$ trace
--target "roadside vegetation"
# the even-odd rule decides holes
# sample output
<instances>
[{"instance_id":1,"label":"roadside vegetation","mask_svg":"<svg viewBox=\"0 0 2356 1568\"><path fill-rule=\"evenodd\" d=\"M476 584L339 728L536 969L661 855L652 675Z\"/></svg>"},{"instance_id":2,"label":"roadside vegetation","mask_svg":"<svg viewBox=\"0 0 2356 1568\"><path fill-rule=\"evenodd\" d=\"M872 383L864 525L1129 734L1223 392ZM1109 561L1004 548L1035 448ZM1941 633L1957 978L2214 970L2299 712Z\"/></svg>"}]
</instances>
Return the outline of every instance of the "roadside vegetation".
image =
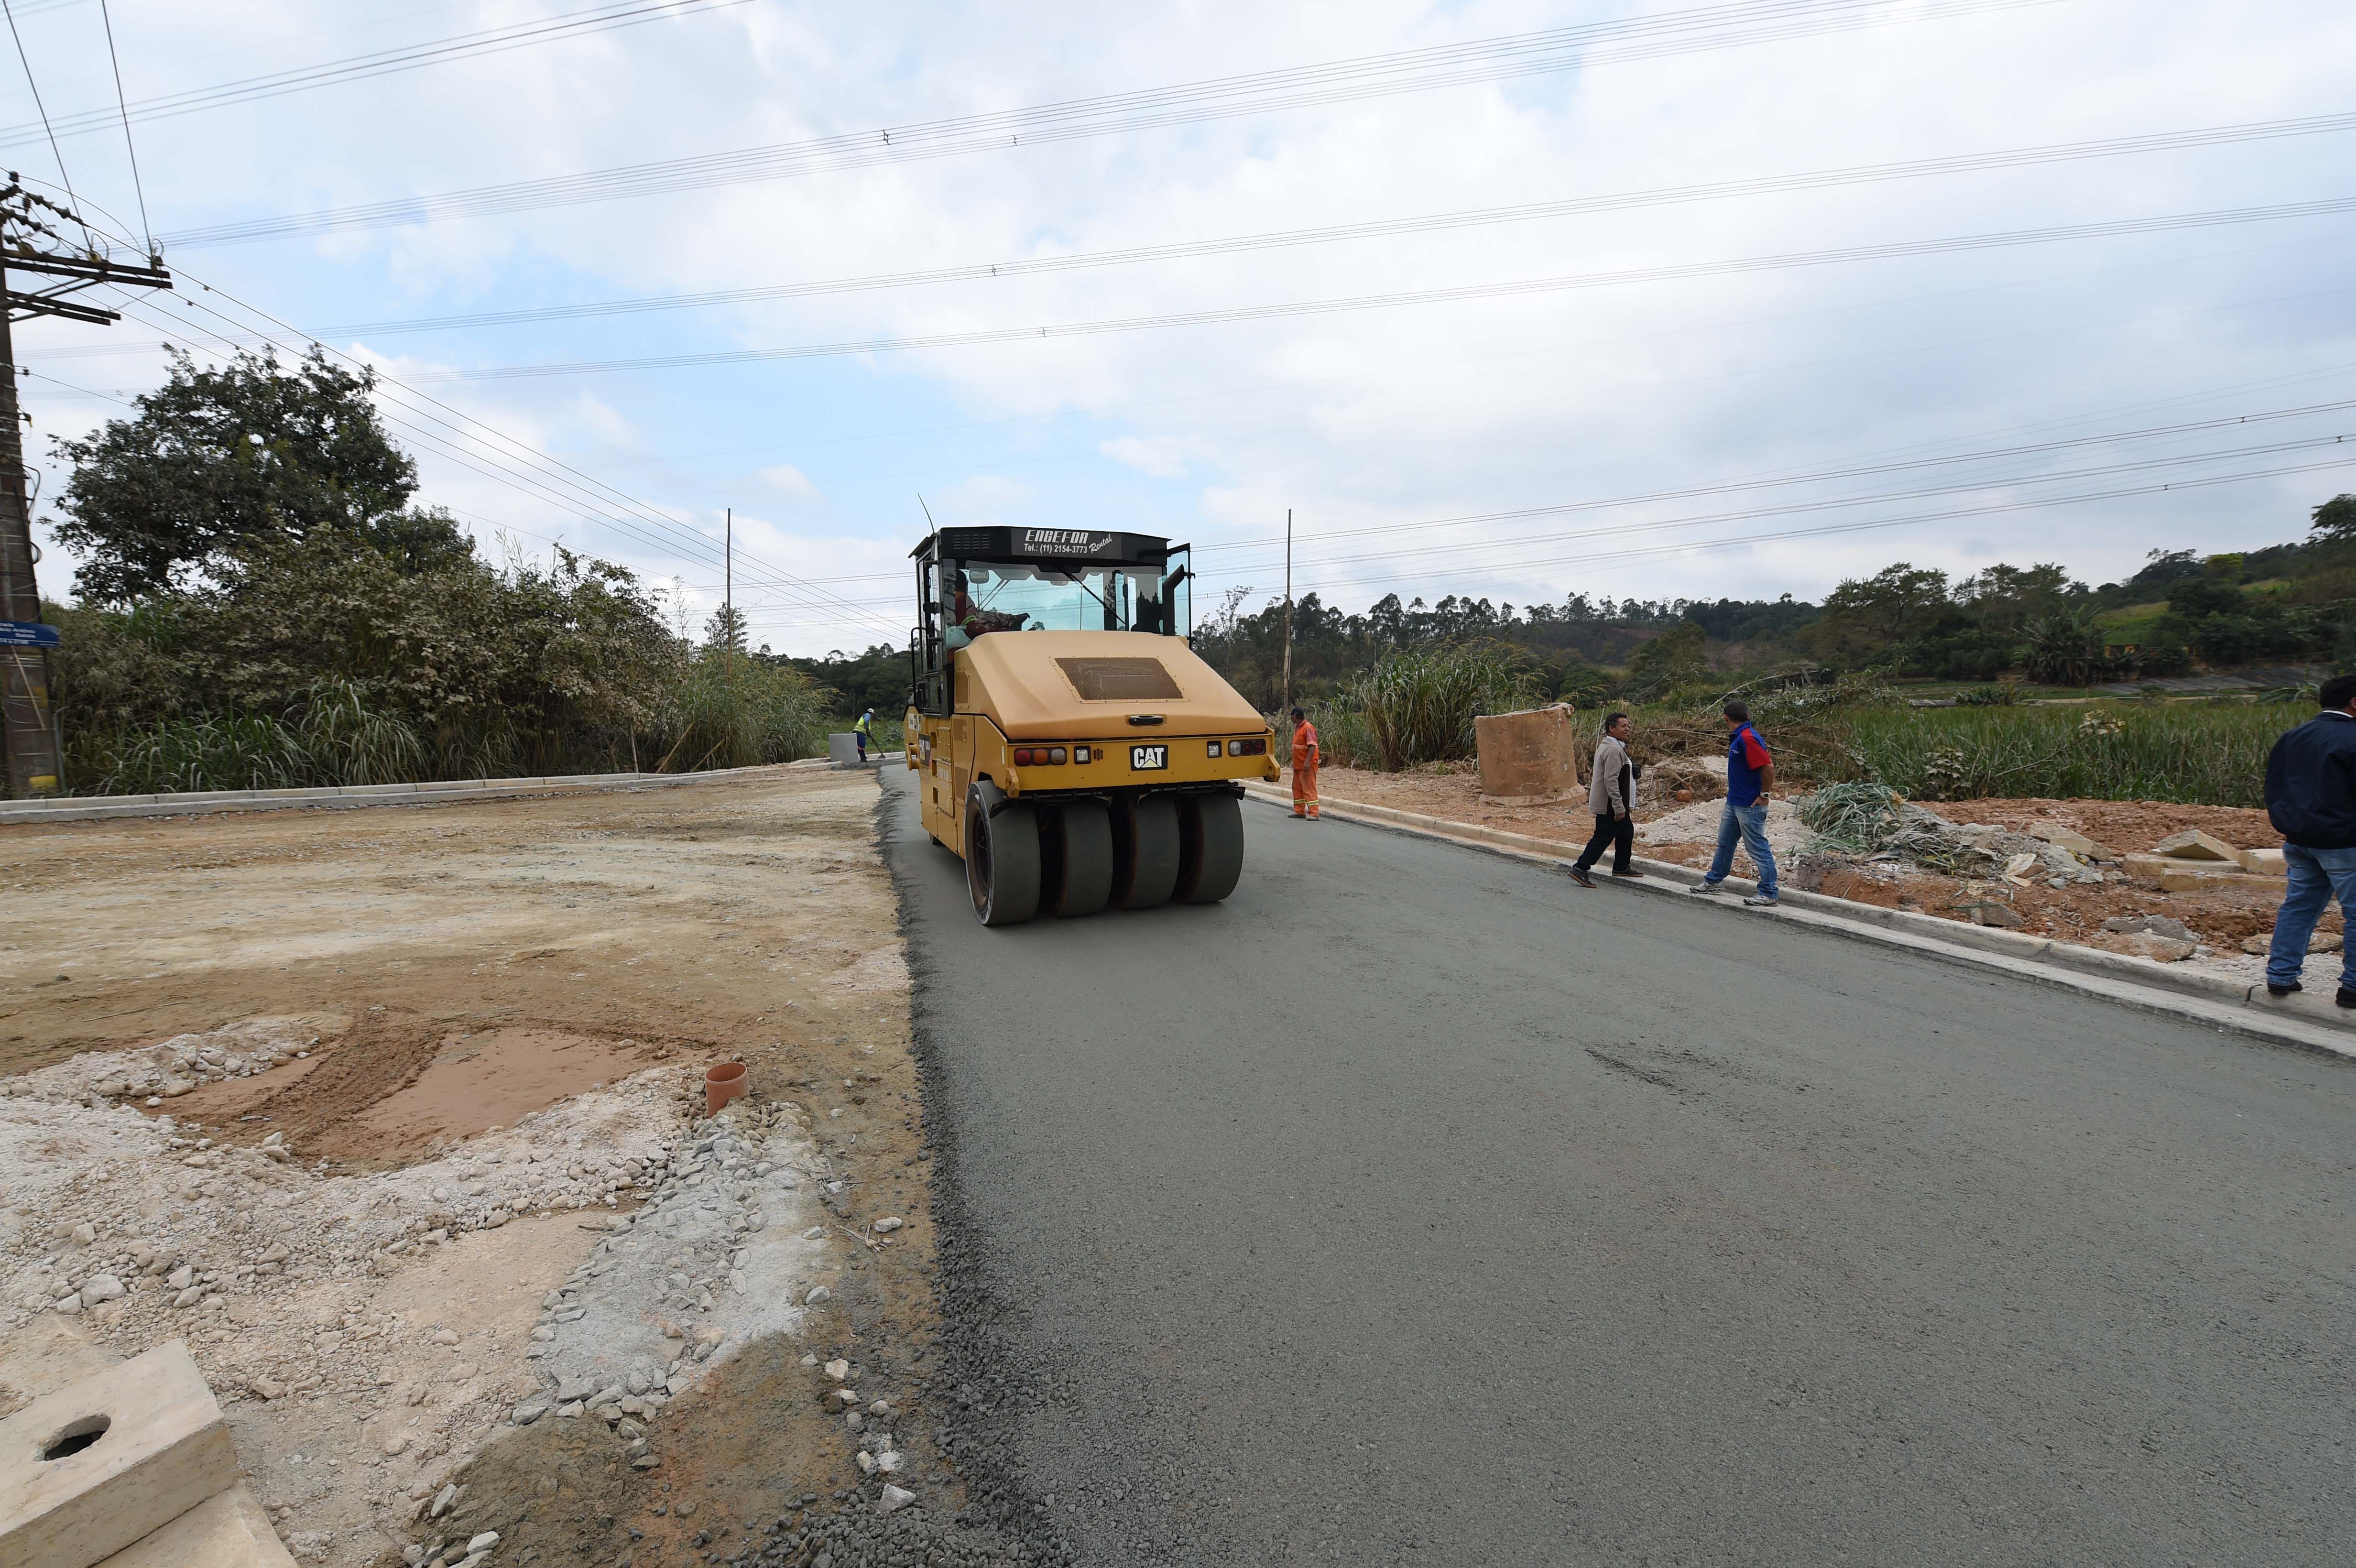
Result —
<instances>
[{"instance_id":1,"label":"roadside vegetation","mask_svg":"<svg viewBox=\"0 0 2356 1568\"><path fill-rule=\"evenodd\" d=\"M1609 707L1631 711L1642 758L1717 753L1724 744L1719 702L1742 694L1793 779L1879 784L1922 800L2020 795L2248 805L2260 803L2265 757L2276 735L2311 716L2313 684L2325 668L2356 667L2356 495L2340 495L2311 508L2306 539L2254 551L2211 555L2156 549L2130 579L2088 587L2058 565L1995 565L1962 580L1904 562L1838 585L1820 605L1792 601L1615 601L1574 593L1557 605L1520 606L1451 596L1432 604L1389 595L1362 614L1344 614L1307 594L1293 605L1292 699L1308 707L1332 763L1384 770L1458 764L1473 756L1472 716L1556 701L1570 703L1591 729ZM1284 604L1237 589L1197 630L1197 651L1281 724ZM2198 695L2156 683L2235 673L2239 689Z\"/></svg>"},{"instance_id":2,"label":"roadside vegetation","mask_svg":"<svg viewBox=\"0 0 2356 1568\"><path fill-rule=\"evenodd\" d=\"M74 470L57 504L59 536L78 558L78 604L46 609L63 635L52 671L70 791L82 794L339 784L633 770L685 771L778 762L819 752L837 695L791 662L744 647L741 630L723 613L693 635L626 569L562 549L489 562L447 514L414 507L415 466L378 421L368 382L313 357L291 371L269 357L242 355L229 368L199 369L182 356L166 384L87 441L59 444Z\"/></svg>"},{"instance_id":3,"label":"roadside vegetation","mask_svg":"<svg viewBox=\"0 0 2356 1568\"><path fill-rule=\"evenodd\" d=\"M1643 762L1719 755L1725 747L1724 697L1743 696L1787 777L1803 784L1871 783L1922 801L2007 796L2128 799L2245 806L2261 805L2265 757L2278 735L2312 716L2312 702L2291 691L2184 700L2158 698L2029 703L2014 688L1997 688L1983 700L1925 709L1869 676L1799 672L1713 691L1703 701L1623 702L1635 725L1634 752ZM1489 643L1387 654L1371 670L1308 705L1329 763L1385 772L1461 763L1474 757L1472 717L1531 705L1537 700L1530 664L1508 646ZM1591 745L1606 705L1579 710L1582 745Z\"/></svg>"}]
</instances>

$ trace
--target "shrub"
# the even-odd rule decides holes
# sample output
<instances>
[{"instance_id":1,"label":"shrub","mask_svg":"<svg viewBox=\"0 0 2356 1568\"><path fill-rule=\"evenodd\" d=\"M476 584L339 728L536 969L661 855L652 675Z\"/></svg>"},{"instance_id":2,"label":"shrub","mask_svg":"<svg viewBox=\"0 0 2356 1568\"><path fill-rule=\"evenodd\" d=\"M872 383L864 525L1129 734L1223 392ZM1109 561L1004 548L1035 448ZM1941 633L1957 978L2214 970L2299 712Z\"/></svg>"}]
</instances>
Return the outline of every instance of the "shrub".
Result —
<instances>
[{"instance_id":1,"label":"shrub","mask_svg":"<svg viewBox=\"0 0 2356 1568\"><path fill-rule=\"evenodd\" d=\"M1341 765L1372 766L1390 773L1421 763L1462 759L1475 754L1474 720L1478 715L1515 710L1536 701L1534 684L1518 651L1502 644L1483 643L1435 648L1409 648L1387 652L1369 671L1341 687L1323 709L1327 718L1319 724L1323 753ZM1335 733L1327 739L1328 722Z\"/></svg>"}]
</instances>

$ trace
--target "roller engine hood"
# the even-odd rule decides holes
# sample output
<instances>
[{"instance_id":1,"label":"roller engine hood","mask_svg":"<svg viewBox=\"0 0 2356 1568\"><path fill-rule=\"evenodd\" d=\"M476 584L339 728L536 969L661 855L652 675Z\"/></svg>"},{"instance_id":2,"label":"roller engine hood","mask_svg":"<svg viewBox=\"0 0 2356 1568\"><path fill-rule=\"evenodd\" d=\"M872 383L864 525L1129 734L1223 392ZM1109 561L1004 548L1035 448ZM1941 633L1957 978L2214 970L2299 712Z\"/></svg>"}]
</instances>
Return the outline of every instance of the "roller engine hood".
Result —
<instances>
[{"instance_id":1,"label":"roller engine hood","mask_svg":"<svg viewBox=\"0 0 2356 1568\"><path fill-rule=\"evenodd\" d=\"M989 715L1010 741L1113 739L1144 733L1191 735L1256 733L1265 729L1267 720L1179 637L1143 633L1091 631L990 632L954 652L956 710ZM1161 714L1162 725L1143 728L1128 722L1132 714Z\"/></svg>"}]
</instances>

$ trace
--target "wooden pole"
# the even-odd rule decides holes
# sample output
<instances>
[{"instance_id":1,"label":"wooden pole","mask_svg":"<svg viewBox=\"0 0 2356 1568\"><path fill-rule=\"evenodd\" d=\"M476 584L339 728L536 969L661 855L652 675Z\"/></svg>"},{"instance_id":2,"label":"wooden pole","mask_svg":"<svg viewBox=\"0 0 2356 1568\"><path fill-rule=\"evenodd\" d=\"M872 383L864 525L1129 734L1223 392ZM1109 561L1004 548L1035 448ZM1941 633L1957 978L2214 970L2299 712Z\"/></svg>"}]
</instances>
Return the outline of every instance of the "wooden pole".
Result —
<instances>
[{"instance_id":1,"label":"wooden pole","mask_svg":"<svg viewBox=\"0 0 2356 1568\"><path fill-rule=\"evenodd\" d=\"M1288 508L1287 516L1285 612L1284 616L1284 645L1282 667L1282 716L1289 726L1290 708L1292 589L1291 584L1292 508Z\"/></svg>"},{"instance_id":2,"label":"wooden pole","mask_svg":"<svg viewBox=\"0 0 2356 1568\"><path fill-rule=\"evenodd\" d=\"M0 305L0 619L28 624L41 622L41 607L35 575L12 340L5 305ZM52 794L59 788L60 761L58 734L50 712L47 655L36 646L0 647L0 732L4 731L8 791L16 799ZM5 293L5 271L0 271L0 295Z\"/></svg>"},{"instance_id":3,"label":"wooden pole","mask_svg":"<svg viewBox=\"0 0 2356 1568\"><path fill-rule=\"evenodd\" d=\"M723 555L724 559L723 625L725 646L723 656L723 677L733 685L733 645L736 628L733 613L733 507L726 509Z\"/></svg>"}]
</instances>

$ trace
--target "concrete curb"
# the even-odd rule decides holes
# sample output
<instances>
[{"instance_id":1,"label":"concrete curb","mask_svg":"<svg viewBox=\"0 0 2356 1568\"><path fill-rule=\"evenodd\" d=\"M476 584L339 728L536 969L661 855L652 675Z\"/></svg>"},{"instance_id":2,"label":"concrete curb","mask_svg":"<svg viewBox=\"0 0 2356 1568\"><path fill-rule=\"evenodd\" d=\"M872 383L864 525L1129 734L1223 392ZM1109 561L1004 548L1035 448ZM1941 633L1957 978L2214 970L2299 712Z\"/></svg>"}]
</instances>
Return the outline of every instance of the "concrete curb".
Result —
<instances>
[{"instance_id":1,"label":"concrete curb","mask_svg":"<svg viewBox=\"0 0 2356 1568\"><path fill-rule=\"evenodd\" d=\"M2063 942L1788 890L1780 895L1778 914L1794 923L2010 974L2150 1011L2356 1060L2356 1019L2323 997L2302 993L2279 1000L2266 997L2262 985L2246 986L2218 976L2177 971L2168 965ZM1577 850L1558 841L1377 805L1328 799L1320 801L1323 814L1477 847L1568 868ZM1702 880L1692 868L1639 857L1633 863L1648 875L1644 880L1612 883L1641 892L1679 892ZM1267 786L1246 784L1248 797L1290 811L1290 795ZM1736 893L1756 891L1750 880L1730 877L1720 885Z\"/></svg>"},{"instance_id":2,"label":"concrete curb","mask_svg":"<svg viewBox=\"0 0 2356 1568\"><path fill-rule=\"evenodd\" d=\"M301 808L346 809L372 806L432 805L448 802L632 789L662 788L775 773L828 770L836 764L819 757L788 763L684 773L626 773L607 774L472 780L258 791L202 792L0 802L0 826ZM871 767L901 752L871 759Z\"/></svg>"}]
</instances>

